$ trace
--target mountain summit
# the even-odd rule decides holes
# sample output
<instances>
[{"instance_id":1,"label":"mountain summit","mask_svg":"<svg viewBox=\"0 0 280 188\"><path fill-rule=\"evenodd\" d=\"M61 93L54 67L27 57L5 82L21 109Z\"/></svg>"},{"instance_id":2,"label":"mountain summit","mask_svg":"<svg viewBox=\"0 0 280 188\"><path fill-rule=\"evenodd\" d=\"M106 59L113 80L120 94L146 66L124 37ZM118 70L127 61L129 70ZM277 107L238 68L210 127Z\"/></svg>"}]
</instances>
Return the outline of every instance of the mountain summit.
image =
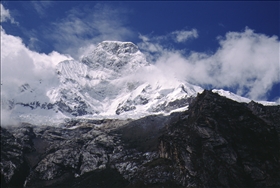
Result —
<instances>
[{"instance_id":1,"label":"mountain summit","mask_svg":"<svg viewBox=\"0 0 280 188\"><path fill-rule=\"evenodd\" d=\"M95 49L90 53L84 57L83 57L81 62L85 64L94 69L107 69L112 70L116 72L125 72L129 71L134 70L142 66L148 65L148 64L145 59L145 56L141 53L136 45L130 42L107 41L106 41L99 43Z\"/></svg>"},{"instance_id":2,"label":"mountain summit","mask_svg":"<svg viewBox=\"0 0 280 188\"><path fill-rule=\"evenodd\" d=\"M279 165L280 106L264 106L224 90L204 90L200 87L188 83L146 61L145 56L133 43L125 42L106 41L97 45L95 49L79 61L71 60L60 62L54 70L53 84L48 80L36 80L32 83L26 83L20 86L17 93L9 98L2 99L2 109L8 112L9 117L20 122L17 126L0 126L1 146L1 187L279 187Z\"/></svg>"},{"instance_id":3,"label":"mountain summit","mask_svg":"<svg viewBox=\"0 0 280 188\"><path fill-rule=\"evenodd\" d=\"M203 90L203 89L172 77L167 77L155 66L147 62L144 54L140 52L137 46L130 42L104 41L97 45L95 49L83 57L80 61L72 60L67 60L59 63L56 68L56 76L59 81L55 87L45 88L44 79L34 88L27 83L21 87L18 97L6 100L6 109L9 109L11 117L17 118L18 121L29 122L44 123L48 122L53 123L57 120L76 117L83 118L137 118L152 114L169 113L175 110L182 110L187 108L190 100Z\"/></svg>"},{"instance_id":4,"label":"mountain summit","mask_svg":"<svg viewBox=\"0 0 280 188\"><path fill-rule=\"evenodd\" d=\"M136 119L149 115L156 114L168 114L175 111L187 110L190 101L199 93L203 91L201 87L190 84L184 80L180 80L174 75L168 75L156 66L147 62L144 54L140 51L136 45L130 42L108 41L104 41L99 44L91 52L87 54L80 60L68 60L60 62L55 69L55 75L53 79L54 84L47 80L39 80L32 83L26 83L22 85L14 96L10 98L2 98L2 109L8 112L8 116L17 121L39 124L55 124L69 118L85 118L102 119L106 118L121 119L131 118ZM240 102L250 102L250 100L222 90L214 90L219 94Z\"/></svg>"}]
</instances>

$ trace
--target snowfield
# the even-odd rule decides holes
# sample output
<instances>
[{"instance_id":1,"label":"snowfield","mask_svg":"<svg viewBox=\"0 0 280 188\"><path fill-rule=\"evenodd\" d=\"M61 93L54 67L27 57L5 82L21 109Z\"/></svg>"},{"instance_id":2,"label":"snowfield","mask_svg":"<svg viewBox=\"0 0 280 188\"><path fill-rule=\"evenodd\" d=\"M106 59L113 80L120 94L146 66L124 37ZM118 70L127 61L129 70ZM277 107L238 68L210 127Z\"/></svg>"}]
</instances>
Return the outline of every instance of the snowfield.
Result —
<instances>
[{"instance_id":1,"label":"snowfield","mask_svg":"<svg viewBox=\"0 0 280 188\"><path fill-rule=\"evenodd\" d=\"M64 121L64 119L75 118L102 119L106 118L115 119L124 119L128 118L135 119L149 115L156 114L163 114L167 115L173 112L187 110L190 99L203 91L201 87L190 84L184 80L180 80L164 73L154 65L147 62L144 54L140 52L137 46L130 42L105 41L97 45L95 49L79 61L73 60L68 60L60 62L56 68L56 77L52 81L46 80L40 80L25 84L20 87L17 94L12 98L2 98L1 107L9 121L15 121L26 122L34 124L58 124ZM251 100L237 95L227 91L214 89L213 92L239 102L250 102ZM265 105L276 105L276 103L262 101L261 103Z\"/></svg>"}]
</instances>

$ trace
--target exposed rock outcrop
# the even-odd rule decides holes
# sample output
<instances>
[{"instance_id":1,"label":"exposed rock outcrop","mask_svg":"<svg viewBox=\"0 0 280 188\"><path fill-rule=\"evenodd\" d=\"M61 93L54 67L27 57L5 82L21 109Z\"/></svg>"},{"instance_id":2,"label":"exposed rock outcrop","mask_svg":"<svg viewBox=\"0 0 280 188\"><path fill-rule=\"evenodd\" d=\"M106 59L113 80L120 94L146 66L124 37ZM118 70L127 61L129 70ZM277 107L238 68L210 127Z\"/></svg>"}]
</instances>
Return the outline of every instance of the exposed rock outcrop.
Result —
<instances>
[{"instance_id":1,"label":"exposed rock outcrop","mask_svg":"<svg viewBox=\"0 0 280 188\"><path fill-rule=\"evenodd\" d=\"M279 142L279 106L268 107L252 102L248 104L236 102L209 91L205 91L192 100L188 111L174 113L168 116L153 115L136 120L76 120L68 121L59 126L37 126L23 123L20 127L1 127L1 187L23 186L28 187L276 187L280 187Z\"/></svg>"},{"instance_id":2,"label":"exposed rock outcrop","mask_svg":"<svg viewBox=\"0 0 280 188\"><path fill-rule=\"evenodd\" d=\"M215 187L219 186L226 187L260 187L279 186L279 168L279 139L276 130L280 125L276 113L279 118L279 107L265 107L258 104L257 107L265 109L266 113L260 113L252 107L252 102L248 106L244 103L238 103L224 98L209 91L206 91L197 97L190 107L189 111L183 113L169 125L165 133L160 138L159 152L160 157L173 161L173 169L177 169L176 174L176 181L187 187L193 186L198 187Z\"/></svg>"}]
</instances>

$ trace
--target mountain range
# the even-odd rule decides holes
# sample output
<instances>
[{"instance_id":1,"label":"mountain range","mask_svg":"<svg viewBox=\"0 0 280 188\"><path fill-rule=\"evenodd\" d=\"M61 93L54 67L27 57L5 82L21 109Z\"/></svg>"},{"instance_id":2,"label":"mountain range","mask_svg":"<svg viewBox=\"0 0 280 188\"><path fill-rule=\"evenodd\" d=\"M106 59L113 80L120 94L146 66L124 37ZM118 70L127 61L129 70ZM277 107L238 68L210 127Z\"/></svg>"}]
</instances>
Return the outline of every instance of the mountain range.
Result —
<instances>
[{"instance_id":1,"label":"mountain range","mask_svg":"<svg viewBox=\"0 0 280 188\"><path fill-rule=\"evenodd\" d=\"M1 188L18 187L74 187L115 188L150 187L154 188L163 187L280 187L280 106L273 102L261 101L256 102L221 89L205 90L173 75L168 75L155 65L147 62L137 46L130 42L105 41L97 45L95 49L79 60L69 60L61 62L56 66L53 80L39 80L21 85L15 94L1 98L1 108L10 119L1 126ZM9 122L18 122L10 125Z\"/></svg>"},{"instance_id":2,"label":"mountain range","mask_svg":"<svg viewBox=\"0 0 280 188\"><path fill-rule=\"evenodd\" d=\"M140 52L137 46L130 42L104 41L96 46L94 50L82 57L79 61L75 60L67 60L59 63L55 69L55 78L50 81L41 79L30 83L26 83L20 86L17 93L11 98L6 96L1 98L2 110L8 111L8 116L13 120L20 122L26 122L36 124L58 124L65 119L78 118L92 118L96 119L111 118L119 119L122 118L131 118L135 119L149 115L156 114L169 114L172 112L186 110L191 99L204 90L200 87L189 83L187 81L176 78L176 75L167 75L155 65L147 62L144 54ZM249 102L252 101L224 90L213 90L221 95L240 102ZM262 104L270 105L276 103L262 102Z\"/></svg>"},{"instance_id":3,"label":"mountain range","mask_svg":"<svg viewBox=\"0 0 280 188\"><path fill-rule=\"evenodd\" d=\"M96 188L149 187L279 187L280 149L279 141L280 131L280 106L264 106L255 102L241 103L228 99L210 91L205 90L190 102L188 110L172 113L168 115L151 115L135 120L131 119L73 120L64 123L59 126L41 126L24 123L17 127L1 127L1 187L92 187Z\"/></svg>"}]
</instances>

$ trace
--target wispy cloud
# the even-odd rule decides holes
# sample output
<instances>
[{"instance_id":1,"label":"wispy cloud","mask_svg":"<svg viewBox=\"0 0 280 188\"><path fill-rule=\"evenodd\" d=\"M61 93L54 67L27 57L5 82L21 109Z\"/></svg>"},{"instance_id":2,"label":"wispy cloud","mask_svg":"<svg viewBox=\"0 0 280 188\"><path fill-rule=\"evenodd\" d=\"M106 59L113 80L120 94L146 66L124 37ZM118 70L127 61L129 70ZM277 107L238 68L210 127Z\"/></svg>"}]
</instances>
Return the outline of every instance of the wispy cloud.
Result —
<instances>
[{"instance_id":1,"label":"wispy cloud","mask_svg":"<svg viewBox=\"0 0 280 188\"><path fill-rule=\"evenodd\" d=\"M14 24L18 24L11 15L9 10L8 9L4 9L6 8L1 4L3 3L0 3L0 8L1 18L1 22L5 22L9 21Z\"/></svg>"},{"instance_id":2,"label":"wispy cloud","mask_svg":"<svg viewBox=\"0 0 280 188\"><path fill-rule=\"evenodd\" d=\"M231 88L238 94L257 100L265 100L269 91L275 83L280 82L279 57L279 39L275 36L267 36L263 34L259 34L248 28L247 28L242 32L228 32L225 37L218 37L220 48L213 54L193 52L186 56L182 51L166 48L159 42L153 40L146 36L139 36L144 41L139 44L140 48L147 54L149 60L153 62L159 67L166 71L166 74L171 74L175 75L179 78L201 86L206 86L222 88Z\"/></svg>"},{"instance_id":3,"label":"wispy cloud","mask_svg":"<svg viewBox=\"0 0 280 188\"><path fill-rule=\"evenodd\" d=\"M222 23L218 23L218 26L225 28L227 27Z\"/></svg>"},{"instance_id":4,"label":"wispy cloud","mask_svg":"<svg viewBox=\"0 0 280 188\"><path fill-rule=\"evenodd\" d=\"M126 25L125 17L123 15L127 14L126 10L119 8L114 8L105 4L97 4L92 8L85 6L81 8L77 8L71 9L66 17L52 24L49 28L45 30L45 36L49 37L53 41L55 45L55 49L62 51L62 52L71 54L73 57L78 58L83 54L85 49L87 49L104 40L127 40L133 36L133 32Z\"/></svg>"},{"instance_id":5,"label":"wispy cloud","mask_svg":"<svg viewBox=\"0 0 280 188\"><path fill-rule=\"evenodd\" d=\"M194 39L199 37L197 29L192 28L194 29L190 30L186 30L186 29L181 30L177 30L166 34L167 35L156 36L152 34L145 35L139 34L138 38L142 40L143 41L137 44L146 55L148 60L150 61L154 61L163 55L171 52L175 52L177 50L173 48L172 48L170 44L175 42L176 43L183 43L191 39Z\"/></svg>"},{"instance_id":6,"label":"wispy cloud","mask_svg":"<svg viewBox=\"0 0 280 188\"><path fill-rule=\"evenodd\" d=\"M175 42L180 43L187 41L189 39L194 38L198 38L198 33L196 29L193 29L189 31L187 30L181 30L172 32L171 34L174 38Z\"/></svg>"},{"instance_id":7,"label":"wispy cloud","mask_svg":"<svg viewBox=\"0 0 280 188\"><path fill-rule=\"evenodd\" d=\"M31 1L31 3L36 12L38 13L40 17L45 17L47 16L47 12L48 8L49 8L56 2L52 1Z\"/></svg>"}]
</instances>

